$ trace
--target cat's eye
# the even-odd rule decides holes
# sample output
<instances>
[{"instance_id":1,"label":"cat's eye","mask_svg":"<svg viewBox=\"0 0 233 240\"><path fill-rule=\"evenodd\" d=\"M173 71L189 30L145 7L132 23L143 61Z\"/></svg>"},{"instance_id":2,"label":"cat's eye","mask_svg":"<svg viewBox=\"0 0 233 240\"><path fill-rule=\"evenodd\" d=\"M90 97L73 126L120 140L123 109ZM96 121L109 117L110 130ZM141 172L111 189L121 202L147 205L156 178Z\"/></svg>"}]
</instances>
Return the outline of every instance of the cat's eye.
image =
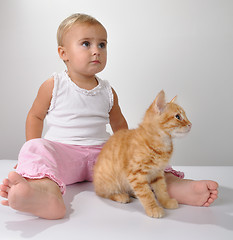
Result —
<instances>
[{"instance_id":1,"label":"cat's eye","mask_svg":"<svg viewBox=\"0 0 233 240\"><path fill-rule=\"evenodd\" d=\"M180 114L176 114L175 117L176 119L181 120L182 119Z\"/></svg>"}]
</instances>

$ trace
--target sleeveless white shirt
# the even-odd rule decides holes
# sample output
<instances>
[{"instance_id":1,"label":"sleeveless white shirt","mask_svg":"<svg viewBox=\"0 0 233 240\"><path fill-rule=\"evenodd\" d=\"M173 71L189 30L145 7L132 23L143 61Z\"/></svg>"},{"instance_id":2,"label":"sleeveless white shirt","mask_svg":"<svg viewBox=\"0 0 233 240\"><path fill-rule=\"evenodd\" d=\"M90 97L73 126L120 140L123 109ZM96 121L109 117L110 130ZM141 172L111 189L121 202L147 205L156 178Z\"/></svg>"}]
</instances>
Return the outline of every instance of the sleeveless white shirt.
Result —
<instances>
[{"instance_id":1,"label":"sleeveless white shirt","mask_svg":"<svg viewBox=\"0 0 233 240\"><path fill-rule=\"evenodd\" d=\"M93 90L87 90L79 88L69 77L66 71L53 74L54 80L54 86L50 108L49 109L46 118L48 129L44 137L46 139L67 144L78 145L100 145L106 142L110 135L106 130L106 126L109 122L109 113L113 105L113 93L110 84L106 81L104 81L97 77L98 84Z\"/></svg>"}]
</instances>

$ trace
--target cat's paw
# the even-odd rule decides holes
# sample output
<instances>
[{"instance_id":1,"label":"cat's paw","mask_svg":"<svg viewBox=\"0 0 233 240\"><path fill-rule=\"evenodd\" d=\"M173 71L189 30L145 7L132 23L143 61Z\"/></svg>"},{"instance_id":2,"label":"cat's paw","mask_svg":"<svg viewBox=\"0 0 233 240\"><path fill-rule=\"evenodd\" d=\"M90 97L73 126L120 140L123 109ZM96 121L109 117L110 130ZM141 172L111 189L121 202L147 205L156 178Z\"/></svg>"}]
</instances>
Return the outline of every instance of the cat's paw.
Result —
<instances>
[{"instance_id":1,"label":"cat's paw","mask_svg":"<svg viewBox=\"0 0 233 240\"><path fill-rule=\"evenodd\" d=\"M170 209L174 209L178 208L179 204L178 206L178 203L176 199L170 199L166 201L162 203L161 203L164 208Z\"/></svg>"},{"instance_id":2,"label":"cat's paw","mask_svg":"<svg viewBox=\"0 0 233 240\"><path fill-rule=\"evenodd\" d=\"M164 209L160 207L156 207L151 209L146 209L146 213L149 217L158 218L162 218L164 215Z\"/></svg>"}]
</instances>

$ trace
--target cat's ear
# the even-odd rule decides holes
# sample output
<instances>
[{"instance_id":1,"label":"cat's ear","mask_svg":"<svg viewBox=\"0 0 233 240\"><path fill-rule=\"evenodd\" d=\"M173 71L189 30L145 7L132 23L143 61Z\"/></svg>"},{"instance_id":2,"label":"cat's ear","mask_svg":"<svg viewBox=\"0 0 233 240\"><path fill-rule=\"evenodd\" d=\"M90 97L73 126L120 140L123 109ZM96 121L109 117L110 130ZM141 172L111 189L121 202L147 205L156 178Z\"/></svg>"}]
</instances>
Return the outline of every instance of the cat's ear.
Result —
<instances>
[{"instance_id":1,"label":"cat's ear","mask_svg":"<svg viewBox=\"0 0 233 240\"><path fill-rule=\"evenodd\" d=\"M174 103L176 101L177 97L176 95L170 102L170 103Z\"/></svg>"},{"instance_id":2,"label":"cat's ear","mask_svg":"<svg viewBox=\"0 0 233 240\"><path fill-rule=\"evenodd\" d=\"M154 101L154 108L157 113L161 113L164 109L166 105L165 96L165 94L163 90L162 91L161 90Z\"/></svg>"}]
</instances>

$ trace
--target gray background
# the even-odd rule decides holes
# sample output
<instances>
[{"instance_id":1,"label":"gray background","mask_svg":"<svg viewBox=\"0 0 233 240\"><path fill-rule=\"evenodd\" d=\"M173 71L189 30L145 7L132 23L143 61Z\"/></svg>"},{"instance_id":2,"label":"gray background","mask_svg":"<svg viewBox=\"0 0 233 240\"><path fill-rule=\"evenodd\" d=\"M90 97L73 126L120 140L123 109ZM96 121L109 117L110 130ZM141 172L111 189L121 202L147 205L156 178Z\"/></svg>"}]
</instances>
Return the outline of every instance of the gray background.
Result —
<instances>
[{"instance_id":1,"label":"gray background","mask_svg":"<svg viewBox=\"0 0 233 240\"><path fill-rule=\"evenodd\" d=\"M233 1L229 0L122 0L115 1L103 0L0 0L0 41L1 53L0 64L1 68L0 107L0 159L17 159L18 152L25 140L25 119L40 86L53 72L58 72L66 68L57 55L56 30L62 20L73 13L80 12L92 15L102 22L108 32L108 63L105 70L98 76L109 81L118 94L122 110L131 128L135 128L141 120L146 109L161 89L165 90L168 101L178 94L178 102L185 110L193 125L191 133L184 138L175 140L175 150L172 160L173 165L233 165L233 148L232 144L233 128L232 124L233 114L232 102L233 72Z\"/></svg>"}]
</instances>

